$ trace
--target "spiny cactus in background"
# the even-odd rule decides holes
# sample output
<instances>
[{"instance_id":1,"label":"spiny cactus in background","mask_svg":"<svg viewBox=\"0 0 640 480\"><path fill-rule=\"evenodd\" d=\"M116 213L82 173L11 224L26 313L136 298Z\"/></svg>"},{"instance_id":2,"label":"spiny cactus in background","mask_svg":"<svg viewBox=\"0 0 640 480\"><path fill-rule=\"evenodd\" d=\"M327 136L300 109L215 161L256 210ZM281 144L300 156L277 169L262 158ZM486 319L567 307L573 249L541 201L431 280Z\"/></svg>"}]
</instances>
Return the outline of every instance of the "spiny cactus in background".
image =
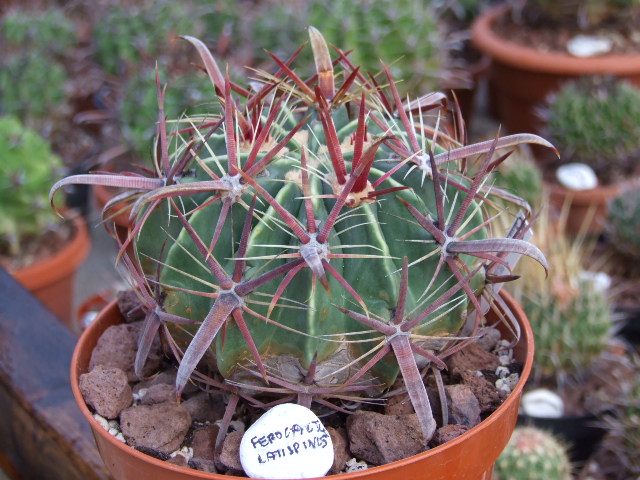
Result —
<instances>
[{"instance_id":1,"label":"spiny cactus in background","mask_svg":"<svg viewBox=\"0 0 640 480\"><path fill-rule=\"evenodd\" d=\"M640 154L640 90L618 79L611 78L588 77L575 82L565 84L549 101L548 109L543 114L546 121L547 138L554 143L560 152L563 163L578 162L590 165L596 173L600 181L605 184L628 178L636 170Z\"/></svg>"},{"instance_id":2,"label":"spiny cactus in background","mask_svg":"<svg viewBox=\"0 0 640 480\"><path fill-rule=\"evenodd\" d=\"M59 58L63 57L68 54L68 50L76 44L77 36L73 22L66 17L62 9L50 8L40 12L17 10L10 10L2 17L1 26L2 38L4 42L4 48L19 50L23 52L28 51L46 52Z\"/></svg>"},{"instance_id":3,"label":"spiny cactus in background","mask_svg":"<svg viewBox=\"0 0 640 480\"><path fill-rule=\"evenodd\" d=\"M0 51L0 111L6 115L15 115L29 126L44 134L52 130L61 117L66 114L69 108L67 85L69 79L64 62L72 48L78 42L73 23L58 9L50 9L42 12L9 11L2 19L2 41Z\"/></svg>"},{"instance_id":4,"label":"spiny cactus in background","mask_svg":"<svg viewBox=\"0 0 640 480\"><path fill-rule=\"evenodd\" d=\"M640 259L640 192L636 189L631 189L616 197L609 203L605 228L607 233L610 237L610 243L620 252L636 259Z\"/></svg>"},{"instance_id":5,"label":"spiny cactus in background","mask_svg":"<svg viewBox=\"0 0 640 480\"><path fill-rule=\"evenodd\" d=\"M61 159L51 151L49 144L36 132L26 127L16 118L3 115L0 119L0 148L3 153L0 165L0 244L0 253L4 255L17 255L21 246L28 241L30 237L39 236L58 221L48 205L48 191L52 181L59 173L62 163Z\"/></svg>"},{"instance_id":6,"label":"spiny cactus in background","mask_svg":"<svg viewBox=\"0 0 640 480\"><path fill-rule=\"evenodd\" d=\"M123 259L137 285L146 318L135 367L139 372L157 332L165 332L180 362L176 384L179 393L191 377L230 392L232 410L240 397L263 408L273 399L279 402L294 399L309 407L313 402L339 410L343 407L331 400L356 400L361 396L381 394L401 374L427 440L433 435L435 423L419 366L443 367L441 357L460 347L461 336L472 336L481 321L482 301L508 312L508 308L485 284L506 279L496 268L504 266L503 256L509 252L531 256L547 267L539 249L522 239L522 227L513 238L490 238L493 204L486 198L503 192L486 184L487 174L509 155L494 158L495 149L513 147L526 142L552 146L538 136L522 134L467 146L428 128L424 120L444 97L436 92L403 104L389 70L384 71L387 90L376 87L341 53L334 59L318 29L308 28L317 73L305 81L295 73L295 58L276 60L277 71L259 73L261 84L253 93L225 79L206 45L193 37L183 37L196 47L217 94L210 115L179 120L179 135L167 137L161 88L156 176L115 174L73 176L56 183L50 195L69 183L88 183L127 187L131 190L130 235L122 250ZM463 160L472 155L483 155L476 174L470 177ZM136 258L126 256L127 242L134 242ZM207 358L210 376L195 368Z\"/></svg>"},{"instance_id":7,"label":"spiny cactus in background","mask_svg":"<svg viewBox=\"0 0 640 480\"><path fill-rule=\"evenodd\" d=\"M542 198L542 174L534 159L530 150L526 146L522 146L511 155L509 162L503 162L498 168L496 172L496 184L508 191L522 198L535 208L540 205Z\"/></svg>"},{"instance_id":8,"label":"spiny cactus in background","mask_svg":"<svg viewBox=\"0 0 640 480\"><path fill-rule=\"evenodd\" d=\"M581 29L596 28L604 25L609 22L622 20L621 25L627 24L627 20L640 14L640 5L637 0L516 0L516 6L524 6L523 14L529 17L530 21L541 24L554 25L567 22L571 25L577 24Z\"/></svg>"},{"instance_id":9,"label":"spiny cactus in background","mask_svg":"<svg viewBox=\"0 0 640 480\"><path fill-rule=\"evenodd\" d=\"M556 438L552 434L533 427L516 427L505 449L496 461L494 468L494 477L498 480L571 480L571 466L566 447Z\"/></svg>"},{"instance_id":10,"label":"spiny cactus in background","mask_svg":"<svg viewBox=\"0 0 640 480\"><path fill-rule=\"evenodd\" d=\"M453 46L446 44L443 26L439 19L440 12L436 7L436 2L425 0L416 1L406 0L336 1L328 3L321 0L311 0L299 2L275 1L267 3L267 7L256 16L252 30L256 39L266 39L268 43L263 47L275 53L290 55L292 45L299 45L304 39L305 31L301 28L281 28L282 24L301 25L313 25L322 31L328 43L352 52L349 57L353 64L360 66L363 72L382 72L381 58L390 63L389 67L395 79L399 80L398 88L402 96L417 89L424 91L453 86L464 83L464 78L454 78L450 71L448 52ZM384 82L384 76L379 76L377 81ZM303 74L310 75L314 72L310 69ZM282 18L289 18L290 22L283 22Z\"/></svg>"},{"instance_id":11,"label":"spiny cactus in background","mask_svg":"<svg viewBox=\"0 0 640 480\"><path fill-rule=\"evenodd\" d=\"M561 385L587 371L590 365L605 352L611 339L613 326L612 309L606 285L602 285L597 274L586 272L585 261L591 248L583 238L570 238L550 222L546 208L536 223L534 231L534 241L542 250L553 267L550 272L548 278L523 264L516 271L522 275L522 280L514 285L514 296L522 305L532 326L536 347L532 377L534 381L549 381Z\"/></svg>"},{"instance_id":12,"label":"spiny cactus in background","mask_svg":"<svg viewBox=\"0 0 640 480\"><path fill-rule=\"evenodd\" d=\"M145 1L132 5L124 6L116 5L109 7L95 24L93 34L96 61L107 73L125 77L142 68L153 68L156 61L162 65L169 65L169 58L176 58L171 48L176 46L173 40L177 32L183 31L187 28L192 29L192 24L198 24L199 20L197 15L193 15L193 2L176 2L162 0L157 2Z\"/></svg>"},{"instance_id":13,"label":"spiny cactus in background","mask_svg":"<svg viewBox=\"0 0 640 480\"><path fill-rule=\"evenodd\" d=\"M152 151L157 127L158 103L156 89L156 71L149 68L134 75L126 81L122 98L118 107L118 117L122 134L129 148L140 158L149 158ZM171 75L165 97L165 113L172 118L177 118L187 112L193 115L208 99L204 96L209 84L207 77L196 72L190 74ZM160 78L168 78L163 73L167 69L159 69Z\"/></svg>"}]
</instances>

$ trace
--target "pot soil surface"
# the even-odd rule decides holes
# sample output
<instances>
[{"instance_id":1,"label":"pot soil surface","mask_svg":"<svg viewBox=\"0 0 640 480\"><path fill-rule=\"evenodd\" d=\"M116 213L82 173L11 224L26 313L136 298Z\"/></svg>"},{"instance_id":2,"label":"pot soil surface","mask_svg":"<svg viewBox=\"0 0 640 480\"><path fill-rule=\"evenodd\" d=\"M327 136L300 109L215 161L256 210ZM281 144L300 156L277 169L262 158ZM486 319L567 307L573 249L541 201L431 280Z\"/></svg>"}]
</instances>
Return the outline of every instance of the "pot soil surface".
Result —
<instances>
[{"instance_id":1,"label":"pot soil surface","mask_svg":"<svg viewBox=\"0 0 640 480\"><path fill-rule=\"evenodd\" d=\"M176 365L158 338L145 367L148 378L141 380L132 372L141 320L130 315L123 315L127 322L107 329L92 354L89 373L80 376L80 388L87 403L104 427L114 436L143 452L171 463L204 471L243 476L238 454L238 447L244 431L264 412L241 399L236 409L226 436L220 433L220 424L228 399L226 395L202 382L191 384L184 390L181 403L176 403L175 381ZM443 413L436 382L432 374L427 375L426 384L439 428L429 444L432 448L455 438L482 421L501 405L517 382L523 365L514 360L507 341L501 341L498 329L486 328L479 340L446 359L447 369L442 375L447 401L448 424L443 426ZM416 416L400 381L387 394L386 401L344 402L336 403L344 412L337 412L314 403L314 408L333 438L335 461L330 473L350 472L403 459L423 451L421 431ZM130 292L119 296L120 312L133 312L136 305L135 295ZM260 398L267 403L277 398Z\"/></svg>"}]
</instances>

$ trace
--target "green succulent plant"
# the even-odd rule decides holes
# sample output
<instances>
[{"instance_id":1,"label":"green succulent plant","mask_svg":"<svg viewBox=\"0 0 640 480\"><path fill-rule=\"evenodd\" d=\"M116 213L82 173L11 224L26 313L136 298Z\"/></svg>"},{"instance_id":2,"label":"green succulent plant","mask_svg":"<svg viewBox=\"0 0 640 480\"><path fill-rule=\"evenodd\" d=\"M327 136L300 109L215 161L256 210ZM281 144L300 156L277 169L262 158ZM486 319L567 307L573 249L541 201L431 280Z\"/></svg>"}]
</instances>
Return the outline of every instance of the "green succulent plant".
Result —
<instances>
[{"instance_id":1,"label":"green succulent plant","mask_svg":"<svg viewBox=\"0 0 640 480\"><path fill-rule=\"evenodd\" d=\"M556 438L552 434L534 427L516 427L505 449L495 462L494 473L496 480L572 480L571 466L566 447Z\"/></svg>"},{"instance_id":2,"label":"green succulent plant","mask_svg":"<svg viewBox=\"0 0 640 480\"><path fill-rule=\"evenodd\" d=\"M32 238L40 235L56 223L56 217L48 206L48 192L53 180L57 176L62 165L61 159L52 152L48 142L33 130L26 127L16 117L2 116L0 120L0 146L4 156L0 164L0 252L4 255L16 256L22 245Z\"/></svg>"},{"instance_id":3,"label":"green succulent plant","mask_svg":"<svg viewBox=\"0 0 640 480\"><path fill-rule=\"evenodd\" d=\"M64 178L53 187L50 197L67 184L86 183L128 187L132 204L130 234L121 254L139 290L146 317L135 366L140 371L156 333L166 323L169 343L182 352L175 386L180 393L190 377L203 379L202 359L212 369L207 382L259 406L268 398L293 399L308 407L314 402L340 410L331 400L382 394L401 374L428 442L436 426L418 365L445 366L440 358L461 341L459 335L473 335L482 317L471 313L485 300L491 305L502 304L488 283L505 280L495 269L504 266L503 256L510 252L533 257L547 267L538 248L521 239L522 228L509 238L492 238L486 197L504 193L486 186L486 176L503 158L493 158L495 150L528 142L551 146L538 136L522 134L466 146L426 127L423 120L442 99L442 94L427 95L405 107L389 71L385 70L386 90L375 86L343 57L333 58L319 30L308 28L317 73L306 80L279 58L274 73L260 72L261 86L251 93L224 77L206 45L193 37L184 37L196 48L218 95L208 116L181 119L179 135L168 136L162 114L154 176L88 175ZM476 175L469 176L463 160L472 155L483 155ZM137 255L131 259L125 250L132 241Z\"/></svg>"},{"instance_id":4,"label":"green succulent plant","mask_svg":"<svg viewBox=\"0 0 640 480\"><path fill-rule=\"evenodd\" d=\"M158 103L156 89L156 73L154 69L148 68L130 77L124 87L124 93L118 109L118 117L125 142L134 153L141 159L149 158L152 151L157 130L158 110ZM205 95L212 91L211 85L205 75L198 75L198 71L190 75L172 75L164 100L164 112L171 118L178 118L187 112L193 114L209 99ZM163 73L167 69L159 69L160 78L167 78Z\"/></svg>"},{"instance_id":5,"label":"green succulent plant","mask_svg":"<svg viewBox=\"0 0 640 480\"><path fill-rule=\"evenodd\" d=\"M530 151L524 148L520 148L512 154L509 162L503 162L498 168L496 174L496 184L508 191L511 192L525 200L535 208L540 205L542 198L543 183L541 170L536 164Z\"/></svg>"},{"instance_id":6,"label":"green succulent plant","mask_svg":"<svg viewBox=\"0 0 640 480\"><path fill-rule=\"evenodd\" d=\"M640 91L621 80L613 78L588 77L578 81L565 84L551 99L545 113L547 136L556 146L560 152L563 163L578 162L590 165L594 170L602 183L611 183L628 177L635 170L640 154Z\"/></svg>"},{"instance_id":7,"label":"green succulent plant","mask_svg":"<svg viewBox=\"0 0 640 480\"><path fill-rule=\"evenodd\" d=\"M191 23L199 23L198 16L192 15L193 3L187 2L180 3L163 0L158 2L144 1L126 6L114 5L107 9L95 25L93 33L93 42L95 46L95 58L99 65L110 74L125 77L141 69L152 67L157 60L162 65L169 65L173 35L188 28L191 30Z\"/></svg>"},{"instance_id":8,"label":"green succulent plant","mask_svg":"<svg viewBox=\"0 0 640 480\"><path fill-rule=\"evenodd\" d=\"M22 51L32 51L45 52L59 57L63 57L68 54L68 50L77 43L77 36L73 22L67 17L61 9L50 8L37 12L18 10L10 10L2 17L1 26L2 38L4 42L4 48L15 49Z\"/></svg>"},{"instance_id":9,"label":"green succulent plant","mask_svg":"<svg viewBox=\"0 0 640 480\"><path fill-rule=\"evenodd\" d=\"M615 197L609 204L607 209L606 228L607 233L611 238L611 244L619 251L634 258L640 258L640 192L637 190L629 190Z\"/></svg>"}]
</instances>

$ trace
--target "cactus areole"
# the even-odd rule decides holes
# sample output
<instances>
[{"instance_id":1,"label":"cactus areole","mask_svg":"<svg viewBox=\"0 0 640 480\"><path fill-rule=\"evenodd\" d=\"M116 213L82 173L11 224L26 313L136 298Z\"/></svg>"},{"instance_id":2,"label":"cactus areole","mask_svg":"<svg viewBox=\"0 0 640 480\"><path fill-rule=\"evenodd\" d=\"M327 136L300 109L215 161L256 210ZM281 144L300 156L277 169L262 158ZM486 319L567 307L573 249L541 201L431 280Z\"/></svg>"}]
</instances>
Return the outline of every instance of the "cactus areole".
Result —
<instances>
[{"instance_id":1,"label":"cactus areole","mask_svg":"<svg viewBox=\"0 0 640 480\"><path fill-rule=\"evenodd\" d=\"M458 138L464 134L447 135L438 127L444 96L437 93L402 101L386 66L378 79L365 75L336 47L333 57L319 31L309 28L317 75L305 80L295 74L295 54L286 61L275 58L275 72L257 72L250 92L224 77L207 48L196 38L183 37L196 48L213 86L214 112L210 115L166 121L163 112L163 92L157 82L160 108L155 175L84 175L61 180L52 191L74 181L131 188L130 242L135 246L136 258L129 257L123 244L122 258L138 288L147 317L136 364L140 369L155 335L160 330L180 361L176 387L181 391L187 381L203 379L257 405L293 399L308 407L312 402L340 409L340 401L382 394L401 374L428 441L436 429L421 373L423 367L444 368L442 358L461 346L482 321L481 304L495 301L487 284L498 280L496 269L504 266L507 253L526 254L547 266L539 249L519 238L493 238L491 222L504 198L514 203L513 213L526 204L487 183L488 175L505 157L494 152L525 142L551 146L539 137L522 134L465 146ZM167 125L177 126L168 134Z\"/></svg>"}]
</instances>

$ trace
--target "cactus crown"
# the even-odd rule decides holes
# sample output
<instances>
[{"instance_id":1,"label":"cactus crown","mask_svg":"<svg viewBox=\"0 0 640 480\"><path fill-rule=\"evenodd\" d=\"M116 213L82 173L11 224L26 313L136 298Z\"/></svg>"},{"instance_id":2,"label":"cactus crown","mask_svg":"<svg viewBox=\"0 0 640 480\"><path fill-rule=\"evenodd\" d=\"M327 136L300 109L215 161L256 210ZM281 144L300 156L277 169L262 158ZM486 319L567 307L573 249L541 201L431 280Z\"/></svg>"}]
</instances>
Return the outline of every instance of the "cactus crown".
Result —
<instances>
[{"instance_id":1,"label":"cactus crown","mask_svg":"<svg viewBox=\"0 0 640 480\"><path fill-rule=\"evenodd\" d=\"M563 162L580 162L590 165L603 183L609 183L626 178L635 170L640 152L640 91L623 81L612 78L589 77L576 82L566 84L552 96L545 114L548 136L558 148L562 155Z\"/></svg>"},{"instance_id":2,"label":"cactus crown","mask_svg":"<svg viewBox=\"0 0 640 480\"><path fill-rule=\"evenodd\" d=\"M571 474L571 466L566 447L550 433L533 427L516 427L505 449L495 463L494 470L497 480L569 480L573 478Z\"/></svg>"},{"instance_id":3,"label":"cactus crown","mask_svg":"<svg viewBox=\"0 0 640 480\"><path fill-rule=\"evenodd\" d=\"M218 373L206 381L258 405L274 395L309 405L313 402L339 409L330 399L353 399L382 392L401 374L428 441L436 427L418 365L444 366L441 357L460 347L461 336L473 336L487 305L503 304L485 284L512 278L495 269L506 266L506 253L526 254L547 265L538 248L521 239L525 229L515 229L513 238L490 238L493 206L488 197L502 193L487 183L488 175L506 156L494 158L495 149L530 142L551 146L539 137L523 134L466 146L431 125L443 94L433 93L403 104L388 69L384 69L388 91L376 87L338 48L333 59L319 30L309 28L316 73L305 81L292 68L297 53L285 61L276 58L276 73L259 72L261 84L254 93L229 81L203 43L193 37L183 37L197 49L217 95L211 115L179 119L174 135L168 135L164 112L164 95L158 84L160 107L155 176L87 175L70 177L55 184L51 193L69 183L89 183L127 187L131 190L130 236L121 251L147 314L135 366L140 371L153 339L164 324L180 361L176 387L180 392L192 374L203 379L196 367L202 359L211 359ZM473 168L463 160L481 154L481 161ZM126 246L133 240L137 257L126 256Z\"/></svg>"},{"instance_id":4,"label":"cactus crown","mask_svg":"<svg viewBox=\"0 0 640 480\"><path fill-rule=\"evenodd\" d=\"M14 255L18 253L21 245L31 237L39 236L57 221L48 205L47 194L53 178L58 174L56 170L61 168L61 159L51 151L49 144L36 132L24 126L17 118L3 115L0 119L0 146L4 156L0 164L0 203L2 207L2 215L0 219L0 253Z\"/></svg>"},{"instance_id":5,"label":"cactus crown","mask_svg":"<svg viewBox=\"0 0 640 480\"><path fill-rule=\"evenodd\" d=\"M547 279L523 264L517 271L522 274L522 281L515 284L514 295L522 305L532 326L536 347L533 376L535 380L562 385L587 371L592 362L604 353L609 344L613 328L612 308L606 288L599 283L597 274L586 272L584 262L592 248L583 237L570 238L551 225L547 211L543 210L540 220L536 225L534 239L553 267Z\"/></svg>"}]
</instances>

